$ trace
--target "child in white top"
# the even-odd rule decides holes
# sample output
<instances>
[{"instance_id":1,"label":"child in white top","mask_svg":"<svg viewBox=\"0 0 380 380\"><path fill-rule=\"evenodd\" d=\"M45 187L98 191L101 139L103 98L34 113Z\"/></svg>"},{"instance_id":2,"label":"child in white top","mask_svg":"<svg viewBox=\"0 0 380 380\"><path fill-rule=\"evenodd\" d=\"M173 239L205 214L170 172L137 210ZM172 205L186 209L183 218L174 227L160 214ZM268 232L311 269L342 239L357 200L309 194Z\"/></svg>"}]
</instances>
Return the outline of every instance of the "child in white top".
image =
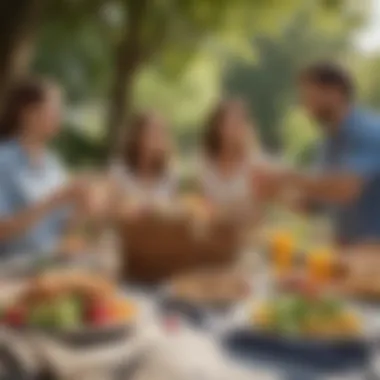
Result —
<instances>
[{"instance_id":1,"label":"child in white top","mask_svg":"<svg viewBox=\"0 0 380 380\"><path fill-rule=\"evenodd\" d=\"M221 102L211 115L206 125L203 140L204 157L202 161L200 184L204 195L212 202L218 206L232 208L238 207L247 210L253 211L254 205L254 192L250 172L253 165L260 160L261 153L253 125L249 122L244 103L238 100Z\"/></svg>"},{"instance_id":2,"label":"child in white top","mask_svg":"<svg viewBox=\"0 0 380 380\"><path fill-rule=\"evenodd\" d=\"M153 205L154 203L167 202L175 195L177 188L177 181L173 171L170 166L171 144L170 138L168 134L165 122L160 116L152 112L135 115L129 128L129 134L124 149L122 161L115 165L113 169L114 176L122 186L125 196L129 199L143 205Z\"/></svg>"}]
</instances>

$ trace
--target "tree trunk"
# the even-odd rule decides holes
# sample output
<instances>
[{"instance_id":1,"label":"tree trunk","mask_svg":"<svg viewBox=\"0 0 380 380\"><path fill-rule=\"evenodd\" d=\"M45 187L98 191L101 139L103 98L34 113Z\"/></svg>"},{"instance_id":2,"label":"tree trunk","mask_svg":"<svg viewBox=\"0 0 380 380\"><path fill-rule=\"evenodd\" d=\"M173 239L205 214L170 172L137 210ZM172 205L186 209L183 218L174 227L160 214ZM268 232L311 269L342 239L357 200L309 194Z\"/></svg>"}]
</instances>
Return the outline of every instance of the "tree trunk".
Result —
<instances>
[{"instance_id":1,"label":"tree trunk","mask_svg":"<svg viewBox=\"0 0 380 380\"><path fill-rule=\"evenodd\" d=\"M6 96L7 90L12 81L27 72L29 65L33 49L33 45L39 16L43 6L44 0L13 0L9 1L3 1L0 7L0 110Z\"/></svg>"},{"instance_id":2,"label":"tree trunk","mask_svg":"<svg viewBox=\"0 0 380 380\"><path fill-rule=\"evenodd\" d=\"M138 70L144 60L143 55L143 42L141 34L148 3L148 0L128 1L127 14L128 20L126 29L124 36L116 50L115 59L115 71L114 82L111 91L109 108L106 122L107 144L107 158L112 160L120 155L121 149L125 136L125 125L131 112L133 96L134 81Z\"/></svg>"},{"instance_id":3,"label":"tree trunk","mask_svg":"<svg viewBox=\"0 0 380 380\"><path fill-rule=\"evenodd\" d=\"M110 101L106 124L107 146L106 144L107 154L107 158L112 159L119 156L122 142L124 139L124 127L126 123L132 107L132 96L134 84L134 77L138 64L131 65L129 47L127 44L123 45L119 49L116 55L115 75L114 82L111 92Z\"/></svg>"}]
</instances>

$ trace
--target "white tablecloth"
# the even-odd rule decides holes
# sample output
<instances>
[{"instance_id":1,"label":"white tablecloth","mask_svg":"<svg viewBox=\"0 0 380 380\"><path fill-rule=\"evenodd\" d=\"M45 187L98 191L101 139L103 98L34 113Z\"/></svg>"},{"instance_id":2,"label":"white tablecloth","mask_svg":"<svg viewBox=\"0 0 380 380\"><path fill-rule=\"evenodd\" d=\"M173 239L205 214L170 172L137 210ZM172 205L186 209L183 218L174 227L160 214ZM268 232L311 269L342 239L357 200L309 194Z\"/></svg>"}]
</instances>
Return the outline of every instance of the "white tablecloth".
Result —
<instances>
[{"instance_id":1,"label":"white tablecloth","mask_svg":"<svg viewBox=\"0 0 380 380\"><path fill-rule=\"evenodd\" d=\"M274 363L253 362L247 363L234 360L222 351L213 332L196 329L184 323L172 330L165 329L154 310L152 299L144 292L136 296L140 298L146 312L137 327L135 335L116 345L97 349L80 351L65 347L52 340L37 335L11 332L5 329L0 330L0 344L4 343L14 351L23 364L32 373L36 373L41 366L48 366L54 370L59 380L113 379L110 374L120 364L127 368L129 363L134 363L135 359L142 358L133 372L127 370L124 374L125 380L243 380L247 379L268 380L366 380L363 373L336 374L329 376L319 377L312 373L307 373L298 371L290 372L278 366ZM373 367L380 375L380 359L380 355L375 351L372 360ZM375 308L369 308L365 311L377 318L379 311ZM261 284L265 283L265 279L259 279ZM266 286L261 290L265 292Z\"/></svg>"}]
</instances>

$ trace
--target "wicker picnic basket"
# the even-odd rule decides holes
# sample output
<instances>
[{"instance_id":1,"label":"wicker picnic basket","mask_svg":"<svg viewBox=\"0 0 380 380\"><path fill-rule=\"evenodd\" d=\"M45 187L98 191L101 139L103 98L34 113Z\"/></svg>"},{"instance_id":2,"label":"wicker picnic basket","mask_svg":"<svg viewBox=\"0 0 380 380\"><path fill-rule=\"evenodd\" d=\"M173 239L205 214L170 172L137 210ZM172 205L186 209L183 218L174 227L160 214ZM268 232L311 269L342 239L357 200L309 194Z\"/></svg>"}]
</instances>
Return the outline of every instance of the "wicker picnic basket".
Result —
<instances>
[{"instance_id":1,"label":"wicker picnic basket","mask_svg":"<svg viewBox=\"0 0 380 380\"><path fill-rule=\"evenodd\" d=\"M239 228L229 223L214 221L206 226L194 226L187 217L169 218L165 219L152 217L148 217L132 221L124 221L122 225L123 273L126 279L145 282L154 282L166 279L177 274L205 267L221 266L233 263L238 255L240 244Z\"/></svg>"}]
</instances>

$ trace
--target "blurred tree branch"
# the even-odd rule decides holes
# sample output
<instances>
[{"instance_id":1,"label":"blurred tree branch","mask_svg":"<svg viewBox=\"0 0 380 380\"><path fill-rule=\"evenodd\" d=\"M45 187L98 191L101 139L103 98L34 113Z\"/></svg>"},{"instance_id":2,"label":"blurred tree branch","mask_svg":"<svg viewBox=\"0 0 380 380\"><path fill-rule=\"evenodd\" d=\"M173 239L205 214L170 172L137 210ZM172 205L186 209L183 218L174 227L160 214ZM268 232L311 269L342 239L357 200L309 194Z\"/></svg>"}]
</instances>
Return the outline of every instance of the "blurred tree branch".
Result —
<instances>
[{"instance_id":1,"label":"blurred tree branch","mask_svg":"<svg viewBox=\"0 0 380 380\"><path fill-rule=\"evenodd\" d=\"M125 132L127 120L132 108L132 102L134 82L135 77L141 67L151 60L171 58L177 64L179 58L184 57L184 61L188 61L191 56L208 38L221 32L226 33L249 34L248 30L253 30L252 16L268 8L271 10L276 6L263 0L236 0L232 2L228 0L204 0L200 1L192 0L152 0L148 2L144 0L136 1L120 0L121 7L124 11L126 16L124 29L116 48L114 77L109 100L109 110L106 122L106 129L108 137L108 156L118 156ZM284 14L300 4L300 0L284 0L282 6Z\"/></svg>"},{"instance_id":2,"label":"blurred tree branch","mask_svg":"<svg viewBox=\"0 0 380 380\"><path fill-rule=\"evenodd\" d=\"M145 16L147 11L148 4L148 0L140 0L135 2L131 1L126 3L125 8L126 15L127 20L123 36L116 48L115 57L115 69L112 88L109 100L109 113L107 118L106 127L108 141L107 148L109 149L108 156L117 155L120 149L120 145L124 138L123 133L123 127L126 122L127 117L130 107L133 83L136 71L143 60L144 53L142 41L142 37Z\"/></svg>"},{"instance_id":3,"label":"blurred tree branch","mask_svg":"<svg viewBox=\"0 0 380 380\"><path fill-rule=\"evenodd\" d=\"M106 152L108 157L119 154L120 144L127 129L128 117L134 108L135 86L136 79L140 78L139 74L148 66L152 67L166 80L173 79L173 84L194 59L199 57L199 52L204 56L215 58L224 62L226 46L231 40L234 48L242 44L251 51L258 49L250 43L254 36L275 32L282 33L293 13L306 3L315 6L315 15L324 19L326 11L334 23L344 6L345 0L322 1L318 0L280 0L90 0L45 0L42 25L41 42L37 47L39 52L35 65L41 73L57 76L69 91L70 102L98 100L107 97L108 107L104 124L106 135ZM14 0L13 3L33 4L44 0ZM283 68L279 68L278 73L272 75L282 84ZM271 95L263 85L261 96L270 99ZM156 103L152 101L148 104L155 107ZM1 14L0 19L9 17ZM108 96L103 96L106 88ZM217 47L215 41L221 42Z\"/></svg>"},{"instance_id":4,"label":"blurred tree branch","mask_svg":"<svg viewBox=\"0 0 380 380\"><path fill-rule=\"evenodd\" d=\"M11 1L3 1L0 5L0 108L4 101L8 87L14 80L28 71L34 45L34 39L45 0L13 0Z\"/></svg>"}]
</instances>

